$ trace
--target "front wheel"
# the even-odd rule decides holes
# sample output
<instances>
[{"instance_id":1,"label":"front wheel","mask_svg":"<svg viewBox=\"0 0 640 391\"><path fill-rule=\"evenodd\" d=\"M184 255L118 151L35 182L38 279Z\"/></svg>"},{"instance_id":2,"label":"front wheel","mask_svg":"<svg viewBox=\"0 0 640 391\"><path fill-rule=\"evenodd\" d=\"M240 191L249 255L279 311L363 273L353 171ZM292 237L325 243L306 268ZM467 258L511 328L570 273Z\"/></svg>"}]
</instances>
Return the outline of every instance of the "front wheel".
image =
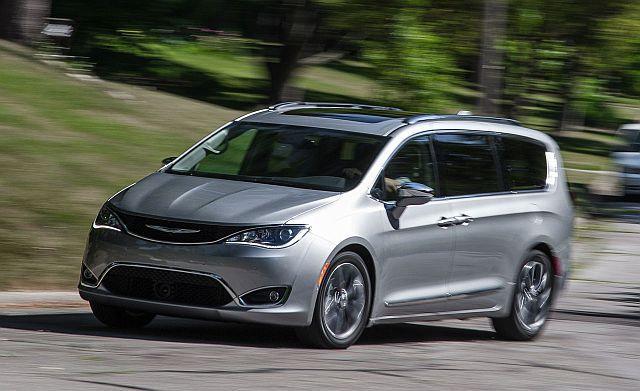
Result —
<instances>
[{"instance_id":1,"label":"front wheel","mask_svg":"<svg viewBox=\"0 0 640 391\"><path fill-rule=\"evenodd\" d=\"M371 285L369 275L363 260L359 255L353 252L344 252L337 255L326 273L320 285L312 322L310 326L296 330L298 337L304 342L313 346L332 349L346 348L356 342L364 330L369 316L371 296Z\"/></svg>"},{"instance_id":2,"label":"front wheel","mask_svg":"<svg viewBox=\"0 0 640 391\"><path fill-rule=\"evenodd\" d=\"M535 338L544 327L550 310L553 290L553 270L548 256L541 251L533 250L528 255L521 269L516 283L510 317L492 319L494 328L499 336L504 339L525 341Z\"/></svg>"}]
</instances>

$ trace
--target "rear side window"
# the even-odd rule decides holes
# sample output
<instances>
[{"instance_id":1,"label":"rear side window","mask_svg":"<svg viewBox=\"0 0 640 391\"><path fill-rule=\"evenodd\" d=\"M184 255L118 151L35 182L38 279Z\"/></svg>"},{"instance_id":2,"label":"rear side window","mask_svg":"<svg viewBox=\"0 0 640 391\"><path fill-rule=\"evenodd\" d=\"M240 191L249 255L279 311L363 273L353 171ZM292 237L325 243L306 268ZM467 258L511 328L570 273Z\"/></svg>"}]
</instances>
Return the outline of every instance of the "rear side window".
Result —
<instances>
[{"instance_id":1,"label":"rear side window","mask_svg":"<svg viewBox=\"0 0 640 391\"><path fill-rule=\"evenodd\" d=\"M505 183L509 190L515 191L522 190L535 190L544 189L546 185L547 168L546 157L546 147L542 144L522 137L514 136L500 136L496 138L496 146L503 166Z\"/></svg>"},{"instance_id":2,"label":"rear side window","mask_svg":"<svg viewBox=\"0 0 640 391\"><path fill-rule=\"evenodd\" d=\"M491 140L491 136L475 134L437 134L435 138L435 144L440 182L442 193L446 196L455 196L498 192L503 190L498 173L498 169Z\"/></svg>"}]
</instances>

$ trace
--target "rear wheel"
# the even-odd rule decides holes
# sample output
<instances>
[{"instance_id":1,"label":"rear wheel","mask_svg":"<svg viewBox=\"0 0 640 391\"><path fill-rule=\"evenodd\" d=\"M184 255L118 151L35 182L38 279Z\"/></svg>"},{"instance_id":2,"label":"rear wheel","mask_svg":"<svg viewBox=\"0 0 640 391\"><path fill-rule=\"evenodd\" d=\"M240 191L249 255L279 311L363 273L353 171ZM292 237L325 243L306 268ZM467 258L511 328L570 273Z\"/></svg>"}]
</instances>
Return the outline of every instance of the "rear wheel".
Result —
<instances>
[{"instance_id":1,"label":"rear wheel","mask_svg":"<svg viewBox=\"0 0 640 391\"><path fill-rule=\"evenodd\" d=\"M548 256L541 251L533 250L528 255L519 273L515 288L511 314L505 318L492 318L494 329L501 338L512 340L530 340L537 336L544 327L550 310L553 290L553 270Z\"/></svg>"},{"instance_id":2,"label":"rear wheel","mask_svg":"<svg viewBox=\"0 0 640 391\"><path fill-rule=\"evenodd\" d=\"M154 318L156 314L151 314L146 312L136 311L126 309L102 304L94 302L90 302L91 309L95 317L104 324L110 327L117 328L140 328L145 326L151 322Z\"/></svg>"},{"instance_id":3,"label":"rear wheel","mask_svg":"<svg viewBox=\"0 0 640 391\"><path fill-rule=\"evenodd\" d=\"M358 254L351 252L344 252L337 255L324 277L320 286L316 302L312 324L305 328L296 329L299 338L304 342L313 346L325 348L346 348L356 342L364 330L369 316L371 296L371 286L369 276L363 260Z\"/></svg>"}]
</instances>

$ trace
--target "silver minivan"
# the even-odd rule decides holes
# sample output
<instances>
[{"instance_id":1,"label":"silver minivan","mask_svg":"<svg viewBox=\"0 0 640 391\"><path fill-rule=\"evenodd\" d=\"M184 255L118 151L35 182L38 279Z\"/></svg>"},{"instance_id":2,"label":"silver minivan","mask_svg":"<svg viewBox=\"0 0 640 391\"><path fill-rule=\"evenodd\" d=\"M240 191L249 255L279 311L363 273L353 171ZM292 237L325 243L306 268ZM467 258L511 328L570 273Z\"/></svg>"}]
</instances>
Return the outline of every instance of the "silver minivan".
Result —
<instances>
[{"instance_id":1,"label":"silver minivan","mask_svg":"<svg viewBox=\"0 0 640 391\"><path fill-rule=\"evenodd\" d=\"M572 207L556 143L548 135L523 127L513 120L462 115L419 115L392 108L363 105L316 103L283 103L242 117L213 132L177 158L167 158L162 168L111 197L100 210L91 229L82 264L79 291L100 321L112 327L142 327L157 314L235 322L249 322L293 326L302 341L325 348L345 348L357 341L365 328L376 324L453 318L490 317L500 338L526 340L537 336L545 324L551 305L567 275L573 217Z\"/></svg>"}]
</instances>

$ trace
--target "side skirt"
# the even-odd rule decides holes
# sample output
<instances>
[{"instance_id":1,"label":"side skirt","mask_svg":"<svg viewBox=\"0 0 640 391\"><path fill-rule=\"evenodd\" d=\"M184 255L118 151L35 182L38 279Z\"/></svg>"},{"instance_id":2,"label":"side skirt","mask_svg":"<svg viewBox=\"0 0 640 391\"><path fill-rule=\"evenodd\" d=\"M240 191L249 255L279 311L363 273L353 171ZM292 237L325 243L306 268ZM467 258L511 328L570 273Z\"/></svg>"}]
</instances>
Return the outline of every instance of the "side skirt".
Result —
<instances>
[{"instance_id":1,"label":"side skirt","mask_svg":"<svg viewBox=\"0 0 640 391\"><path fill-rule=\"evenodd\" d=\"M373 318L369 320L368 326L371 326L379 324L398 323L418 321L426 321L444 319L452 319L475 317L491 316L503 309L503 306L499 305L489 308L442 312L424 313L393 316L385 316Z\"/></svg>"}]
</instances>

